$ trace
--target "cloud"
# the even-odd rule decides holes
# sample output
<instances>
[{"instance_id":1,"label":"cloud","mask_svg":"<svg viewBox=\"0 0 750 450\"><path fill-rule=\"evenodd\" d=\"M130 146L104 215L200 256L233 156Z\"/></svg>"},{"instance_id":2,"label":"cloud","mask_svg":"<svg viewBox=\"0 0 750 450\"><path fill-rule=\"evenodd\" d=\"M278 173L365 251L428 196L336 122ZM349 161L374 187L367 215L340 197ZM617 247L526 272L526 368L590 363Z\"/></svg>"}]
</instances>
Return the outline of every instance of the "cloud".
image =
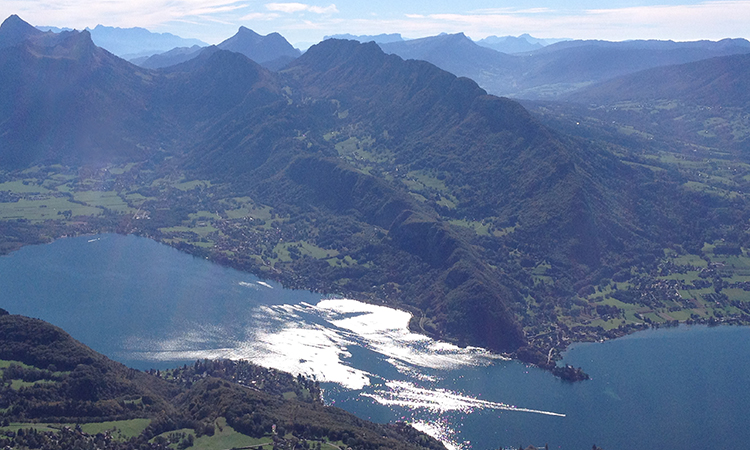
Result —
<instances>
[{"instance_id":1,"label":"cloud","mask_svg":"<svg viewBox=\"0 0 750 450\"><path fill-rule=\"evenodd\" d=\"M503 8L481 9L465 13L417 14L404 14L403 19L380 21L375 20L349 21L365 28L362 32L372 32L374 28L381 32L399 32L410 37L426 36L430 34L464 32L474 38L497 35L529 33L542 37L567 37L585 39L625 40L630 39L667 39L678 40L719 39L727 37L747 37L750 20L750 0L719 0L690 5L665 5L583 10L540 8L523 9Z\"/></svg>"},{"instance_id":2,"label":"cloud","mask_svg":"<svg viewBox=\"0 0 750 450\"><path fill-rule=\"evenodd\" d=\"M250 13L243 16L237 19L239 22L252 21L266 21L278 19L281 15L274 13L260 13L256 12L254 13Z\"/></svg>"},{"instance_id":3,"label":"cloud","mask_svg":"<svg viewBox=\"0 0 750 450\"><path fill-rule=\"evenodd\" d=\"M266 8L271 11L277 11L287 13L291 13L307 11L318 14L331 14L339 12L335 4L332 4L326 7L311 5L300 3L270 3L265 5Z\"/></svg>"},{"instance_id":4,"label":"cloud","mask_svg":"<svg viewBox=\"0 0 750 450\"><path fill-rule=\"evenodd\" d=\"M238 1L216 0L132 0L125 2L92 2L88 0L61 0L53 2L42 2L23 0L3 0L0 6L0 13L5 17L14 14L35 25L51 25L73 27L80 29L102 23L109 26L132 27L156 27L171 22L189 22L200 23L230 15L241 9L246 8L248 4Z\"/></svg>"},{"instance_id":5,"label":"cloud","mask_svg":"<svg viewBox=\"0 0 750 450\"><path fill-rule=\"evenodd\" d=\"M300 2L274 1L267 3L244 0L141 0L93 2L89 0L1 0L0 5L0 19L16 13L31 24L84 28L100 24L123 27L141 26L156 31L167 31L187 37L198 37L208 42L219 42L235 32L237 26L252 22L264 32L278 31L292 41L313 41L326 35L348 32L355 34L399 33L411 38L435 35L442 32L453 33L462 32L475 39L493 35L516 35L527 33L540 37L619 40L632 39L668 39L677 40L718 39L729 37L748 37L750 18L750 0L717 0L688 5L668 5L578 9L569 5L563 8L528 6L515 8L509 7L492 7L466 10L459 4L441 14L429 14L429 10L404 3L388 8L373 8L356 16L348 15L350 8L342 13L335 4L321 6Z\"/></svg>"}]
</instances>

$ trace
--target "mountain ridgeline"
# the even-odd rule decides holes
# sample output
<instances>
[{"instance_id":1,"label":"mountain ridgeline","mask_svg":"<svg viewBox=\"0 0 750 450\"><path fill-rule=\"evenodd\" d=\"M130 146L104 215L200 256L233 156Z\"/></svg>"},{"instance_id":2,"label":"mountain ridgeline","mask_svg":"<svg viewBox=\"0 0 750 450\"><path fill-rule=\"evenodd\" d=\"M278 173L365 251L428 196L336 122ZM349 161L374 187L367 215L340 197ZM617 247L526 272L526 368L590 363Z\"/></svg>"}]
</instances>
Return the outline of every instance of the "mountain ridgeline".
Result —
<instances>
[{"instance_id":1,"label":"mountain ridgeline","mask_svg":"<svg viewBox=\"0 0 750 450\"><path fill-rule=\"evenodd\" d=\"M185 62L156 70L135 66L93 45L88 32L33 33L14 20L0 28L0 163L6 171L55 164L96 169L129 161L141 170L139 176L123 174L108 189L131 192L141 199L163 197L132 204L134 216L107 210L102 218L76 217L74 226L146 235L215 261L281 281L288 286L337 293L403 308L415 313L412 328L439 338L509 353L550 369L570 336L588 337L587 327L572 328L558 319L559 312L571 310L576 295L631 267L649 267L664 254L664 246L687 241L698 246L707 232L692 221L693 197L676 190L672 176L621 162L607 144L571 137L544 126L516 101L492 96L470 79L455 76L431 64L384 53L377 44L331 39L314 46L276 73L268 70L242 54L214 47ZM215 245L181 244L174 227L198 224L201 211L212 211ZM174 177L206 181L200 188L157 191L160 181ZM239 202L269 209L264 219L232 216ZM236 41L258 35L240 29ZM461 43L466 37L447 35L444 39ZM595 308L579 298L577 307Z\"/></svg>"},{"instance_id":2,"label":"mountain ridgeline","mask_svg":"<svg viewBox=\"0 0 750 450\"><path fill-rule=\"evenodd\" d=\"M455 74L472 78L492 94L528 99L557 99L582 87L616 77L651 68L691 62L715 57L750 53L750 42L743 39L727 39L716 42L705 41L685 42L661 41L638 41L612 42L589 40L559 42L531 51L510 55L482 46L460 33L451 35L443 35L406 41L380 44L385 52L396 54L404 58L425 60Z\"/></svg>"},{"instance_id":3,"label":"mountain ridgeline","mask_svg":"<svg viewBox=\"0 0 750 450\"><path fill-rule=\"evenodd\" d=\"M261 65L271 70L277 70L284 67L300 55L300 51L292 46L284 37L277 33L272 33L266 36L260 35L245 27L240 27L237 33L216 46L202 47L195 45L191 47L177 47L166 52L153 55L147 58L137 58L130 61L144 68L157 69L171 66L185 62L197 57L204 52L211 54L217 49L226 50L242 54Z\"/></svg>"}]
</instances>

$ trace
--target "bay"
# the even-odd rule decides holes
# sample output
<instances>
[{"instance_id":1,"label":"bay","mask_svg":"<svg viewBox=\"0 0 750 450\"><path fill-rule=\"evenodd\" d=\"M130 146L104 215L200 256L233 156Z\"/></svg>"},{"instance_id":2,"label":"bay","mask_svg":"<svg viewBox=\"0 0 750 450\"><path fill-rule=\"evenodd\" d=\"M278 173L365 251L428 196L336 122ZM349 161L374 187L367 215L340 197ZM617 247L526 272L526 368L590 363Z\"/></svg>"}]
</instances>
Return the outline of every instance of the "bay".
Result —
<instances>
[{"instance_id":1,"label":"bay","mask_svg":"<svg viewBox=\"0 0 750 450\"><path fill-rule=\"evenodd\" d=\"M698 326L651 330L608 342L572 345L563 361L583 368L593 377L590 381L572 384L556 379L546 372L498 357L481 349L463 349L410 333L406 327L409 314L388 308L308 292L283 289L280 285L196 258L142 237L109 235L61 239L48 245L30 246L0 258L0 306L13 313L41 318L61 327L92 348L126 364L140 369L168 367L206 357L244 358L269 366L314 377L324 383L326 401L374 421L406 420L444 440L452 448L487 449L549 444L549 448L588 449L594 444L609 450L640 448L744 448L750 439L750 329L742 327L708 327Z\"/></svg>"}]
</instances>

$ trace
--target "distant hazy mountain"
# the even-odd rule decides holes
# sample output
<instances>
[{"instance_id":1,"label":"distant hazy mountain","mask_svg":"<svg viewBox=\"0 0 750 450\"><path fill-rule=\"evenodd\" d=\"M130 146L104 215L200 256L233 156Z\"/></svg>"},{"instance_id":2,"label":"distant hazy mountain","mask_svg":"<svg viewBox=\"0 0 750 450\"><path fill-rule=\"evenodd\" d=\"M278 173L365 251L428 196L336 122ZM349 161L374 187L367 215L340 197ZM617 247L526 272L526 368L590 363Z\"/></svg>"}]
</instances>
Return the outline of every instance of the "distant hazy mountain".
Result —
<instances>
[{"instance_id":1,"label":"distant hazy mountain","mask_svg":"<svg viewBox=\"0 0 750 450\"><path fill-rule=\"evenodd\" d=\"M525 34L518 37L508 36L499 37L497 36L492 36L476 41L478 45L489 48L504 53L513 53L528 52L536 50L548 45L544 40L536 39L527 34Z\"/></svg>"},{"instance_id":2,"label":"distant hazy mountain","mask_svg":"<svg viewBox=\"0 0 750 450\"><path fill-rule=\"evenodd\" d=\"M389 44L379 44L384 51L409 59L423 59L457 75L471 78L492 94L532 99L553 99L588 85L650 68L690 62L724 55L750 53L750 42L743 39L687 42L657 41L634 41L618 42L596 41L564 41L549 45L527 54L507 55L479 45L462 34L443 35Z\"/></svg>"},{"instance_id":3,"label":"distant hazy mountain","mask_svg":"<svg viewBox=\"0 0 750 450\"><path fill-rule=\"evenodd\" d=\"M235 35L217 45L218 49L233 51L244 55L256 62L260 64L268 63L279 60L283 63L287 63L301 54L299 50L295 48L282 36L278 33L273 33L263 36L243 26L241 26Z\"/></svg>"},{"instance_id":4,"label":"distant hazy mountain","mask_svg":"<svg viewBox=\"0 0 750 450\"><path fill-rule=\"evenodd\" d=\"M147 56L167 51L176 47L190 47L194 45L207 46L208 44L197 39L187 39L168 33L155 33L143 28L121 28L98 25L92 29L87 29L91 34L92 40L96 45L105 49L118 56L129 59L141 56Z\"/></svg>"},{"instance_id":5,"label":"distant hazy mountain","mask_svg":"<svg viewBox=\"0 0 750 450\"><path fill-rule=\"evenodd\" d=\"M368 42L384 43L399 42L404 41L400 33L394 33L392 34L366 35L338 34L329 36L325 36L324 39L332 39L355 40L363 43Z\"/></svg>"},{"instance_id":6,"label":"distant hazy mountain","mask_svg":"<svg viewBox=\"0 0 750 450\"><path fill-rule=\"evenodd\" d=\"M473 79L488 90L488 81L497 82L503 78L505 73L512 73L507 69L512 69L517 60L513 57L478 45L462 33L456 34L443 34L436 36L399 42L379 44L384 52L397 55L405 59L413 59L427 61L458 76L466 76Z\"/></svg>"},{"instance_id":7,"label":"distant hazy mountain","mask_svg":"<svg viewBox=\"0 0 750 450\"><path fill-rule=\"evenodd\" d=\"M713 58L685 64L655 68L616 78L579 91L569 97L569 101L601 104L605 105L625 101L651 102L661 100L678 100L682 102L704 106L721 107L750 107L750 53Z\"/></svg>"},{"instance_id":8,"label":"distant hazy mountain","mask_svg":"<svg viewBox=\"0 0 750 450\"><path fill-rule=\"evenodd\" d=\"M205 47L195 45L191 47L178 47L163 53L153 55L146 57L142 57L131 59L130 62L145 68L156 69L176 65L194 58L198 56L198 55Z\"/></svg>"},{"instance_id":9,"label":"distant hazy mountain","mask_svg":"<svg viewBox=\"0 0 750 450\"><path fill-rule=\"evenodd\" d=\"M299 56L301 52L290 44L284 37L277 33L272 33L266 36L262 36L245 27L240 27L238 33L214 47L222 50L226 50L242 54L270 70L279 70ZM207 47L195 46L174 48L166 52L144 57L130 59L131 62L145 68L155 69L168 67L188 61L199 56Z\"/></svg>"},{"instance_id":10,"label":"distant hazy mountain","mask_svg":"<svg viewBox=\"0 0 750 450\"><path fill-rule=\"evenodd\" d=\"M719 41L702 40L698 41L682 41L678 42L669 40L633 40L616 42L599 40L565 40L553 43L545 47L545 50L536 53L549 52L555 52L560 50L578 47L595 48L602 48L614 50L621 50L625 49L634 50L650 50L667 51L693 49L701 49L714 52L731 51L736 51L737 48L748 48L750 51L750 43L745 39L738 38L736 39L723 39Z\"/></svg>"},{"instance_id":11,"label":"distant hazy mountain","mask_svg":"<svg viewBox=\"0 0 750 450\"><path fill-rule=\"evenodd\" d=\"M51 26L36 26L36 28L44 32L51 31L55 33L59 33L63 31L73 31L73 29L71 28L66 27L62 28Z\"/></svg>"}]
</instances>

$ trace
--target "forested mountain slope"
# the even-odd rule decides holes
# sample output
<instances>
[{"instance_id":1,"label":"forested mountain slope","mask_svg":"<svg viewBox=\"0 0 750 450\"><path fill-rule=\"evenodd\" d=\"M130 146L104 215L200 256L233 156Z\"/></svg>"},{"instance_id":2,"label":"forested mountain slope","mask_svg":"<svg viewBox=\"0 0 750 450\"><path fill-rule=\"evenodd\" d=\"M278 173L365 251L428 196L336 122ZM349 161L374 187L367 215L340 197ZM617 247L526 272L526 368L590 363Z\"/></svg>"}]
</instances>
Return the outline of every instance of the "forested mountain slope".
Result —
<instances>
[{"instance_id":1,"label":"forested mountain slope","mask_svg":"<svg viewBox=\"0 0 750 450\"><path fill-rule=\"evenodd\" d=\"M696 249L729 233L738 224L737 197L703 201L697 193L682 188L678 172L653 170L623 157L618 142L585 139L546 128L517 102L489 95L472 80L455 76L428 63L385 54L377 45L330 39L315 46L279 73L268 71L241 54L211 47L190 61L157 71L136 67L93 45L86 31L43 35L0 50L0 128L3 186L3 248L84 232L114 231L151 237L186 251L296 287L346 295L407 309L414 313L413 328L436 337L505 352L552 369L559 351L572 340L617 336L646 325L637 305L646 302L649 308L690 308L691 302L665 303L653 294L653 274L668 248ZM643 276L642 284L631 284L619 304L610 301L618 281Z\"/></svg>"}]
</instances>

